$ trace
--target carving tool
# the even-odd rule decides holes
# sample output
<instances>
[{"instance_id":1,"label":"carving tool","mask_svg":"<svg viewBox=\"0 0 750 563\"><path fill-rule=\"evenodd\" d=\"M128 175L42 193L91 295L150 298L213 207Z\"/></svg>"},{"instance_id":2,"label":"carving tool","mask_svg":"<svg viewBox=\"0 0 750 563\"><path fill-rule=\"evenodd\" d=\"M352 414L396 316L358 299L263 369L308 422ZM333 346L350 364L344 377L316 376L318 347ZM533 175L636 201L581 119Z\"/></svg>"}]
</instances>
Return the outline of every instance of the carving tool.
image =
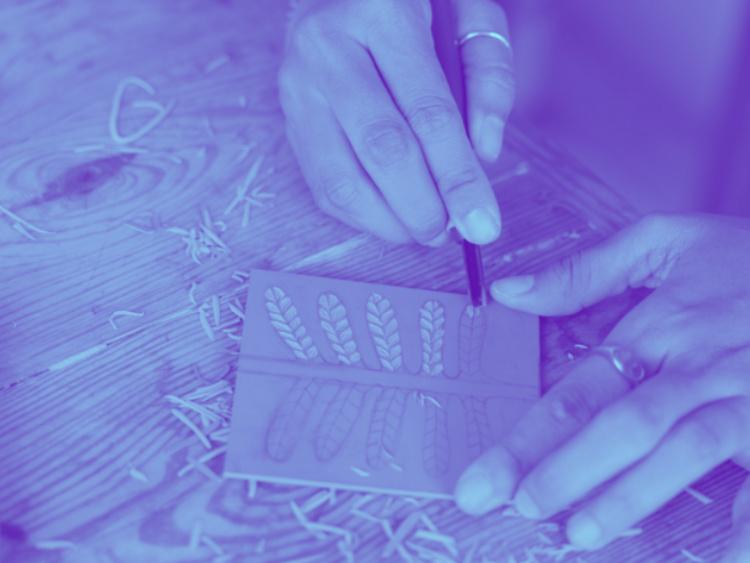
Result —
<instances>
[{"instance_id":1,"label":"carving tool","mask_svg":"<svg viewBox=\"0 0 750 563\"><path fill-rule=\"evenodd\" d=\"M457 40L458 36L458 28L454 2L450 0L432 0L432 34L436 52L463 120L464 127L468 126L462 64ZM472 306L481 307L487 303L487 295L484 285L483 264L481 250L479 246L468 241L461 240L468 283L468 291Z\"/></svg>"}]
</instances>

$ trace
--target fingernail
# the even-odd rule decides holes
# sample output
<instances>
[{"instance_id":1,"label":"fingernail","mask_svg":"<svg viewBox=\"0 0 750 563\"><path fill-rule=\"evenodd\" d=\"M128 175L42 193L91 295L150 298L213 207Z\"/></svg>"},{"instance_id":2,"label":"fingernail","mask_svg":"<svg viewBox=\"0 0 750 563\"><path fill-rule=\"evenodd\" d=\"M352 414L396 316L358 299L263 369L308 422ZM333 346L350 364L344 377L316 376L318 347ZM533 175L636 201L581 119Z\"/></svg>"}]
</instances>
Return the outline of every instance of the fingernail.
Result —
<instances>
[{"instance_id":1,"label":"fingernail","mask_svg":"<svg viewBox=\"0 0 750 563\"><path fill-rule=\"evenodd\" d=\"M493 161L497 159L500 153L502 145L502 139L504 127L504 121L494 115L488 115L483 120L480 129L480 145L483 159Z\"/></svg>"},{"instance_id":2,"label":"fingernail","mask_svg":"<svg viewBox=\"0 0 750 563\"><path fill-rule=\"evenodd\" d=\"M599 540L601 536L601 529L598 523L589 515L579 513L572 517L569 522L567 528L567 533L569 541L573 544L580 547L593 547Z\"/></svg>"},{"instance_id":3,"label":"fingernail","mask_svg":"<svg viewBox=\"0 0 750 563\"><path fill-rule=\"evenodd\" d=\"M517 297L526 293L534 286L535 281L533 275L520 275L501 279L492 283L491 288L491 292L494 298L500 301L504 298L510 298Z\"/></svg>"},{"instance_id":4,"label":"fingernail","mask_svg":"<svg viewBox=\"0 0 750 563\"><path fill-rule=\"evenodd\" d=\"M500 223L499 218L485 208L477 208L466 214L464 217L457 220L457 227L463 236L468 240L476 244L487 244L497 239L500 234Z\"/></svg>"},{"instance_id":5,"label":"fingernail","mask_svg":"<svg viewBox=\"0 0 750 563\"><path fill-rule=\"evenodd\" d=\"M446 231L442 231L441 233L431 240L425 243L425 245L436 248L443 246L449 239L448 233Z\"/></svg>"},{"instance_id":6,"label":"fingernail","mask_svg":"<svg viewBox=\"0 0 750 563\"><path fill-rule=\"evenodd\" d=\"M489 477L483 470L476 468L469 468L459 480L455 491L456 501L461 509L467 512L474 513L483 512L490 501L493 494L493 486Z\"/></svg>"},{"instance_id":7,"label":"fingernail","mask_svg":"<svg viewBox=\"0 0 750 563\"><path fill-rule=\"evenodd\" d=\"M524 517L532 519L536 519L541 517L541 513L537 505L531 498L526 491L522 490L515 496L514 502L516 508Z\"/></svg>"}]
</instances>

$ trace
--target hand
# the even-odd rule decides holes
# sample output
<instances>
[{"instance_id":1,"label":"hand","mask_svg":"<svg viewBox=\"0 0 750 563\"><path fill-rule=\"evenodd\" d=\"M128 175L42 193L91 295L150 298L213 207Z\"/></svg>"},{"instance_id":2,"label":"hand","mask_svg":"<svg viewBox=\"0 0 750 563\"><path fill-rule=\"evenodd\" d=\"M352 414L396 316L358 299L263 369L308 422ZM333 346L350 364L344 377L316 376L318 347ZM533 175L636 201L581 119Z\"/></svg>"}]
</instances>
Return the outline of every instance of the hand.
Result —
<instances>
[{"instance_id":1,"label":"hand","mask_svg":"<svg viewBox=\"0 0 750 563\"><path fill-rule=\"evenodd\" d=\"M499 445L482 455L462 476L455 491L459 507L472 514L481 514L515 497L516 509L529 518L545 518L585 497L586 503L568 520L567 535L572 544L580 548L600 548L653 511L717 465L731 458L750 468L750 258L750 221L701 215L645 218L597 247L584 251L539 274L502 279L492 285L493 298L509 307L542 315L568 315L629 287L655 288L609 334L604 342L631 351L653 376L632 390L607 359L593 354L575 363L568 375L541 398ZM735 503L735 539L727 561L750 561L750 481Z\"/></svg>"},{"instance_id":2,"label":"hand","mask_svg":"<svg viewBox=\"0 0 750 563\"><path fill-rule=\"evenodd\" d=\"M495 160L500 152L504 125L514 98L511 51L500 42L483 36L470 40L461 49L466 81L470 142L434 50L431 33L431 12L429 0L305 0L292 18L279 78L280 101L287 120L287 136L318 205L326 212L351 225L395 242L416 241L437 246L447 240L448 217L466 239L482 245L498 238L501 228L500 214L492 189L471 145L484 160ZM460 35L473 29L508 33L503 10L491 0L456 0Z\"/></svg>"}]
</instances>

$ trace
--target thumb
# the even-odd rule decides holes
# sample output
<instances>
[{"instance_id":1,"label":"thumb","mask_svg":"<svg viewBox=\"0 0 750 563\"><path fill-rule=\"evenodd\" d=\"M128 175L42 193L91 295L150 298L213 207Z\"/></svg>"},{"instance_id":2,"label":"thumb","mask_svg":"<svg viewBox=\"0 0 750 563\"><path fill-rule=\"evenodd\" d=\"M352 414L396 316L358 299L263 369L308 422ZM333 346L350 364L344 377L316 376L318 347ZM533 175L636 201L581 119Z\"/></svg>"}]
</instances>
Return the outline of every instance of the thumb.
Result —
<instances>
[{"instance_id":1,"label":"thumb","mask_svg":"<svg viewBox=\"0 0 750 563\"><path fill-rule=\"evenodd\" d=\"M652 215L645 218L619 232L599 245L576 253L537 274L511 277L498 280L491 285L491 293L495 300L509 307L541 315L561 315L572 314L607 297L620 293L629 287L655 287L665 280L684 248L682 236L685 231L684 225L676 224L686 219Z\"/></svg>"},{"instance_id":2,"label":"thumb","mask_svg":"<svg viewBox=\"0 0 750 563\"><path fill-rule=\"evenodd\" d=\"M733 527L729 547L726 554L722 560L725 563L737 563L750 561L750 478L746 478L735 499L732 512Z\"/></svg>"},{"instance_id":3,"label":"thumb","mask_svg":"<svg viewBox=\"0 0 750 563\"><path fill-rule=\"evenodd\" d=\"M456 1L459 38L471 32L493 32L501 37L479 36L469 39L460 47L465 81L467 110L470 138L479 157L486 161L495 161L501 152L504 128L514 102L515 88L512 53L505 14L499 4L491 0Z\"/></svg>"}]
</instances>

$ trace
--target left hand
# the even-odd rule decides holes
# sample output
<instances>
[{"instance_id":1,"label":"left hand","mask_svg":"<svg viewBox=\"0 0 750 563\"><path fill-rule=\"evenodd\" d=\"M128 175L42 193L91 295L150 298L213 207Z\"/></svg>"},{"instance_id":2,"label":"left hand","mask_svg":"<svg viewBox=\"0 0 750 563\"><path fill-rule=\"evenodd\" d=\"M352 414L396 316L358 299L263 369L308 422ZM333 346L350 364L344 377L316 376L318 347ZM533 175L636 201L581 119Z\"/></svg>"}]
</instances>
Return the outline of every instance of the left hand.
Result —
<instances>
[{"instance_id":1,"label":"left hand","mask_svg":"<svg viewBox=\"0 0 750 563\"><path fill-rule=\"evenodd\" d=\"M590 550L605 545L722 462L732 459L750 468L750 221L697 214L693 216L649 216L596 247L579 253L534 276L520 276L497 281L492 287L493 298L509 307L542 315L568 315L630 287L647 287L656 289L619 322L603 342L629 350L653 376L633 390L607 359L593 354L574 364L569 374L538 401L499 445L485 453L467 469L456 487L456 501L464 511L479 515L514 498L517 510L529 518L545 518L596 491L567 523L567 536L574 546ZM735 502L733 543L725 561L750 561L750 480Z\"/></svg>"}]
</instances>

